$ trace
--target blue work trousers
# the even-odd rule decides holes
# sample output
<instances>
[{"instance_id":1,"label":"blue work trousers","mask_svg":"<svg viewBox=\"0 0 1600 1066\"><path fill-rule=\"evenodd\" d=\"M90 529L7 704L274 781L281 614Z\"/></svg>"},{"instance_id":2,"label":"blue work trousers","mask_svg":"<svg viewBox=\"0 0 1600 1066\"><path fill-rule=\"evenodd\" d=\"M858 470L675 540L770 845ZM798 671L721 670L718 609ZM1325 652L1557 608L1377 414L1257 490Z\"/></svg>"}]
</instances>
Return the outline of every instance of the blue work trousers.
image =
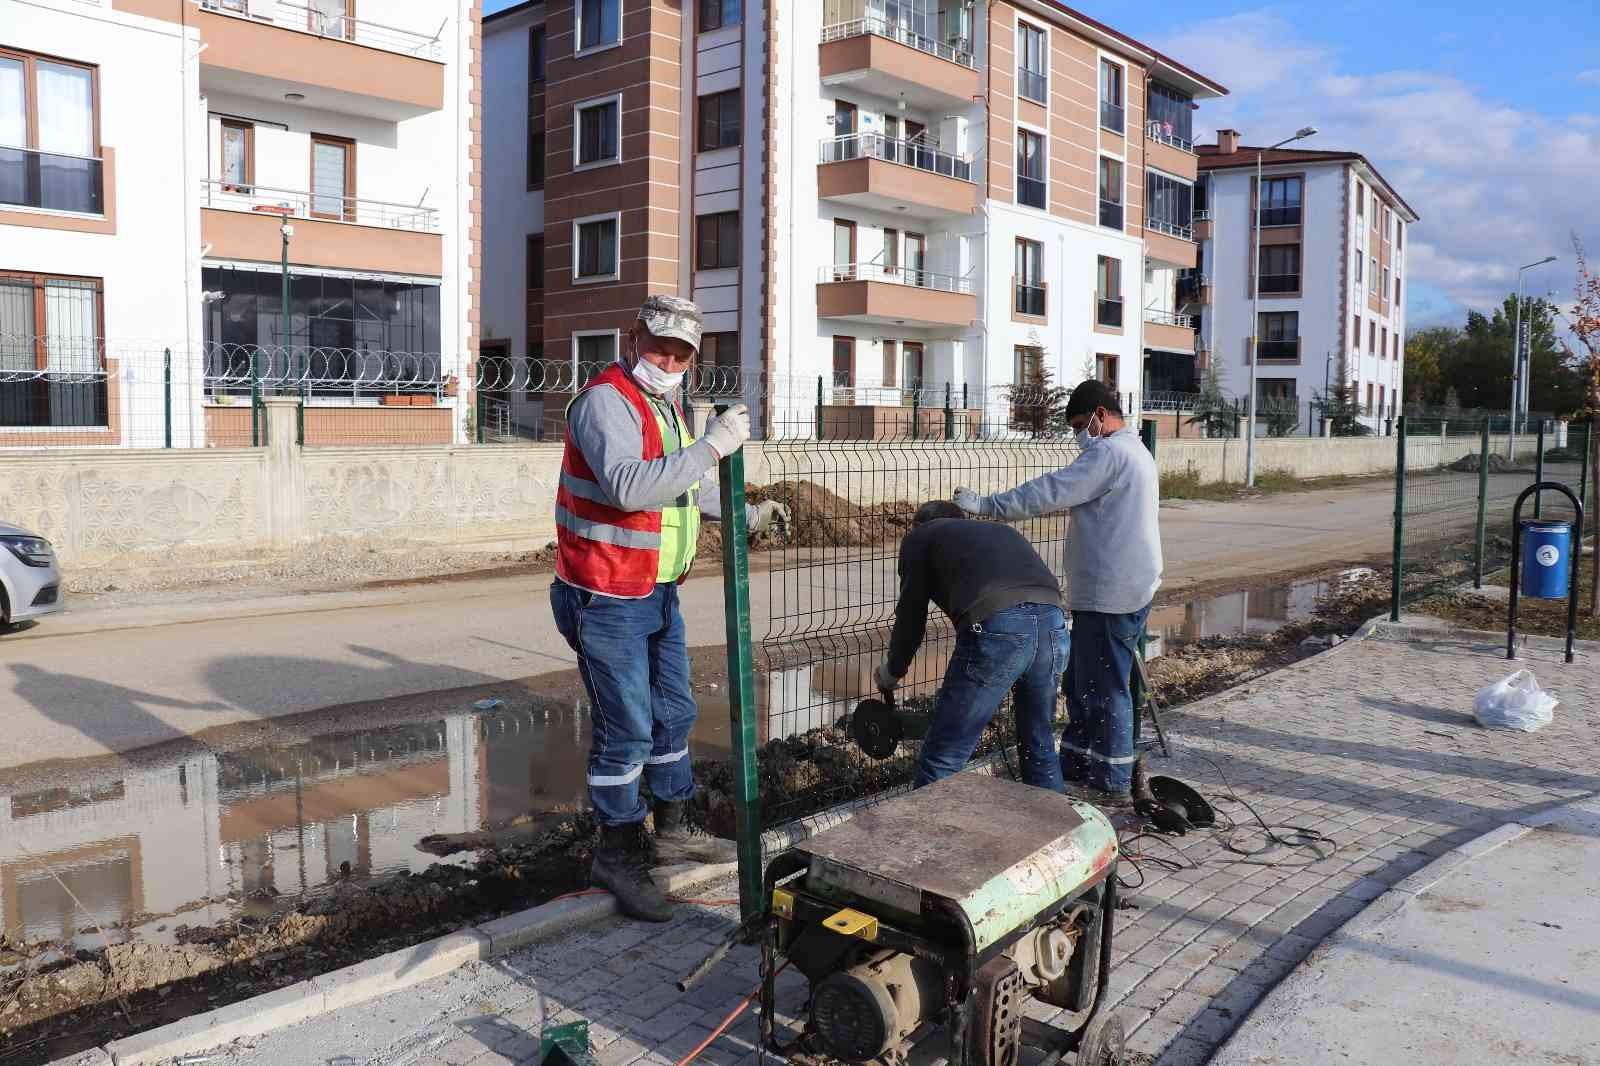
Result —
<instances>
[{"instance_id":1,"label":"blue work trousers","mask_svg":"<svg viewBox=\"0 0 1600 1066\"><path fill-rule=\"evenodd\" d=\"M1136 647L1150 609L1149 605L1126 615L1074 610L1067 682L1069 722L1061 736L1061 771L1066 782L1087 785L1110 792L1123 793L1130 791L1134 756L1131 680Z\"/></svg>"}]
</instances>

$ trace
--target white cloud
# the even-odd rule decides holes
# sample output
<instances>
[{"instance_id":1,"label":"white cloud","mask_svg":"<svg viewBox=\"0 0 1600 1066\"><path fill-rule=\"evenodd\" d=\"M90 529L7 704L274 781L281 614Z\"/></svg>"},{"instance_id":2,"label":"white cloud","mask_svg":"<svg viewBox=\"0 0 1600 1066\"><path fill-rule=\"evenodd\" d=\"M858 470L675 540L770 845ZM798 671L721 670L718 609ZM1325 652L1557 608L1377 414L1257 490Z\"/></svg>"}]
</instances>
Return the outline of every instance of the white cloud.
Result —
<instances>
[{"instance_id":1,"label":"white cloud","mask_svg":"<svg viewBox=\"0 0 1600 1066\"><path fill-rule=\"evenodd\" d=\"M1321 132L1303 146L1358 151L1365 155L1423 219L1410 234L1407 267L1413 281L1431 284L1462 305L1480 309L1494 307L1516 283L1516 265L1554 253L1563 261L1527 278L1529 292L1569 291L1573 275L1570 234L1574 229L1600 247L1600 199L1591 194L1600 165L1600 121L1585 112L1555 119L1490 97L1478 86L1451 75L1420 69L1397 69L1368 74L1354 74L1337 49L1305 38L1298 27L1269 9L1197 21L1151 43L1230 88L1231 96L1201 103L1198 132L1238 127L1246 144L1271 143L1310 123ZM1600 82L1599 69L1578 74L1578 80Z\"/></svg>"}]
</instances>

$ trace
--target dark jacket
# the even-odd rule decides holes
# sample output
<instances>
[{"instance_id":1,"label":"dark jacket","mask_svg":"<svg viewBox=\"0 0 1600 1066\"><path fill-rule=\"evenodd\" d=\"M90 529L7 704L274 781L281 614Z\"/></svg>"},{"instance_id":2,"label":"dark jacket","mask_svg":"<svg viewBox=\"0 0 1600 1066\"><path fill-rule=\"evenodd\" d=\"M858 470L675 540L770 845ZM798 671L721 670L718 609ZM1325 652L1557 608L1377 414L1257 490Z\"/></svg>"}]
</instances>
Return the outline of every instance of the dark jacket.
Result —
<instances>
[{"instance_id":1,"label":"dark jacket","mask_svg":"<svg viewBox=\"0 0 1600 1066\"><path fill-rule=\"evenodd\" d=\"M996 522L949 517L915 526L901 542L898 569L901 586L887 663L891 674L903 678L923 638L930 599L962 630L1006 608L1027 602L1059 606L1061 595L1057 579L1024 536L1013 527Z\"/></svg>"}]
</instances>

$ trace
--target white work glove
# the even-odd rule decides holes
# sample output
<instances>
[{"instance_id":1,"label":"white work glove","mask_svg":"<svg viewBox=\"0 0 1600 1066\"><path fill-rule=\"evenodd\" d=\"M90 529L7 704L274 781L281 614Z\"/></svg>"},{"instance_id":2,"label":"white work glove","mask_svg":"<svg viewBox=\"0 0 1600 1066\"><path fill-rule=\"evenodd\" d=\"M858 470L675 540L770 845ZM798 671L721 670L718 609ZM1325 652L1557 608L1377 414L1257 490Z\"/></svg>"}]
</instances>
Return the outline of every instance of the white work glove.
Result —
<instances>
[{"instance_id":1,"label":"white work glove","mask_svg":"<svg viewBox=\"0 0 1600 1066\"><path fill-rule=\"evenodd\" d=\"M766 501L759 504L747 505L747 528L750 533L759 533L768 530L775 522L780 523L785 533L789 529L791 517L790 509L783 503L776 501Z\"/></svg>"},{"instance_id":2,"label":"white work glove","mask_svg":"<svg viewBox=\"0 0 1600 1066\"><path fill-rule=\"evenodd\" d=\"M954 503L964 511L973 515L981 515L985 513L986 499L969 488L959 487L954 490L952 499Z\"/></svg>"},{"instance_id":3,"label":"white work glove","mask_svg":"<svg viewBox=\"0 0 1600 1066\"><path fill-rule=\"evenodd\" d=\"M727 457L737 450L750 438L751 430L749 411L745 404L735 404L722 413L715 416L708 424L702 438L708 442L720 460Z\"/></svg>"},{"instance_id":4,"label":"white work glove","mask_svg":"<svg viewBox=\"0 0 1600 1066\"><path fill-rule=\"evenodd\" d=\"M898 687L900 680L889 671L888 662L884 661L875 667L873 673L873 681L880 692L891 692Z\"/></svg>"}]
</instances>

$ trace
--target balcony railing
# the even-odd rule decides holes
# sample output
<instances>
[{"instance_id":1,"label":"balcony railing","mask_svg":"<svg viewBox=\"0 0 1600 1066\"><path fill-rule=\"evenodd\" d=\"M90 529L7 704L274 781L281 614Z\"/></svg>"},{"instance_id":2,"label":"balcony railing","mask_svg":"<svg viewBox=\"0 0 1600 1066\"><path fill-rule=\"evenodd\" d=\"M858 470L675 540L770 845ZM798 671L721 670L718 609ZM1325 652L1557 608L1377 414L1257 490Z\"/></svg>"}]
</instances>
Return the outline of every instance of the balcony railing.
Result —
<instances>
[{"instance_id":1,"label":"balcony railing","mask_svg":"<svg viewBox=\"0 0 1600 1066\"><path fill-rule=\"evenodd\" d=\"M1194 319L1192 315L1185 314L1154 308L1145 308L1144 313L1144 319L1148 323L1173 326L1188 329L1194 329Z\"/></svg>"},{"instance_id":2,"label":"balcony railing","mask_svg":"<svg viewBox=\"0 0 1600 1066\"><path fill-rule=\"evenodd\" d=\"M1273 294L1293 293L1300 291L1300 274L1262 274L1259 280L1259 292Z\"/></svg>"},{"instance_id":3,"label":"balcony railing","mask_svg":"<svg viewBox=\"0 0 1600 1066\"><path fill-rule=\"evenodd\" d=\"M1283 207L1267 207L1260 210L1260 224L1264 227L1299 225L1302 219L1302 209L1299 205Z\"/></svg>"},{"instance_id":4,"label":"balcony railing","mask_svg":"<svg viewBox=\"0 0 1600 1066\"><path fill-rule=\"evenodd\" d=\"M1198 223L1204 221L1211 221L1213 217L1211 209L1195 209L1192 214L1193 222Z\"/></svg>"},{"instance_id":5,"label":"balcony railing","mask_svg":"<svg viewBox=\"0 0 1600 1066\"><path fill-rule=\"evenodd\" d=\"M1185 225L1151 216L1147 221L1147 228L1186 241L1194 241L1193 225Z\"/></svg>"},{"instance_id":6,"label":"balcony railing","mask_svg":"<svg viewBox=\"0 0 1600 1066\"><path fill-rule=\"evenodd\" d=\"M820 145L820 162L825 164L862 158L877 159L965 181L972 181L972 166L970 161L915 141L896 139L873 133L858 133L823 140Z\"/></svg>"},{"instance_id":7,"label":"balcony railing","mask_svg":"<svg viewBox=\"0 0 1600 1066\"><path fill-rule=\"evenodd\" d=\"M443 49L437 34L431 36L347 15L323 12L302 4L256 0L195 0L202 10L269 24L316 36L342 40L395 53L436 60L442 59Z\"/></svg>"},{"instance_id":8,"label":"balcony railing","mask_svg":"<svg viewBox=\"0 0 1600 1066\"><path fill-rule=\"evenodd\" d=\"M869 14L864 17L836 23L822 28L821 43L868 35L886 38L953 63L975 69L975 59L970 41L963 38L953 37L948 44L917 34L904 25L880 15Z\"/></svg>"},{"instance_id":9,"label":"balcony railing","mask_svg":"<svg viewBox=\"0 0 1600 1066\"><path fill-rule=\"evenodd\" d=\"M883 282L906 285L923 289L971 295L975 291L972 279L908 267L873 263L823 265L819 272L819 281L825 283L863 281Z\"/></svg>"},{"instance_id":10,"label":"balcony railing","mask_svg":"<svg viewBox=\"0 0 1600 1066\"><path fill-rule=\"evenodd\" d=\"M1021 97L1040 104L1048 104L1048 83L1047 76L1043 73L1019 67L1017 71L1018 87L1018 92Z\"/></svg>"},{"instance_id":11,"label":"balcony railing","mask_svg":"<svg viewBox=\"0 0 1600 1066\"><path fill-rule=\"evenodd\" d=\"M1015 284L1014 313L1043 317L1046 313L1046 288L1042 286L1034 286L1023 284Z\"/></svg>"},{"instance_id":12,"label":"balcony railing","mask_svg":"<svg viewBox=\"0 0 1600 1066\"><path fill-rule=\"evenodd\" d=\"M1106 101L1100 101L1100 127L1119 133L1125 132L1125 110L1123 106Z\"/></svg>"},{"instance_id":13,"label":"balcony railing","mask_svg":"<svg viewBox=\"0 0 1600 1066\"><path fill-rule=\"evenodd\" d=\"M1096 324L1104 327L1120 328L1123 323L1123 303L1120 298L1096 297Z\"/></svg>"},{"instance_id":14,"label":"balcony railing","mask_svg":"<svg viewBox=\"0 0 1600 1066\"><path fill-rule=\"evenodd\" d=\"M1099 225L1118 230L1123 229L1123 204L1119 201L1112 201L1101 199L1099 203Z\"/></svg>"},{"instance_id":15,"label":"balcony railing","mask_svg":"<svg viewBox=\"0 0 1600 1066\"><path fill-rule=\"evenodd\" d=\"M1176 133L1170 123L1158 120L1147 121L1146 130L1147 138L1173 147L1186 152L1194 154L1194 147L1192 141L1184 138Z\"/></svg>"},{"instance_id":16,"label":"balcony railing","mask_svg":"<svg viewBox=\"0 0 1600 1066\"><path fill-rule=\"evenodd\" d=\"M1140 397L1140 408L1145 411L1187 412L1194 410L1198 403L1201 394L1174 390L1152 390L1146 389Z\"/></svg>"},{"instance_id":17,"label":"balcony railing","mask_svg":"<svg viewBox=\"0 0 1600 1066\"><path fill-rule=\"evenodd\" d=\"M1043 180L1020 175L1017 178L1017 199L1020 204L1043 210L1047 203L1046 185Z\"/></svg>"},{"instance_id":18,"label":"balcony railing","mask_svg":"<svg viewBox=\"0 0 1600 1066\"><path fill-rule=\"evenodd\" d=\"M104 213L103 190L103 164L100 158L75 156L14 147L0 147L0 204L48 210L100 215Z\"/></svg>"},{"instance_id":19,"label":"balcony railing","mask_svg":"<svg viewBox=\"0 0 1600 1066\"><path fill-rule=\"evenodd\" d=\"M373 200L238 184L209 179L202 181L201 206L274 215L286 213L279 209L286 208L288 217L317 219L383 228L429 232L439 232L439 209Z\"/></svg>"},{"instance_id":20,"label":"balcony railing","mask_svg":"<svg viewBox=\"0 0 1600 1066\"><path fill-rule=\"evenodd\" d=\"M1298 359L1299 353L1299 340L1266 340L1257 342L1261 360L1291 360Z\"/></svg>"},{"instance_id":21,"label":"balcony railing","mask_svg":"<svg viewBox=\"0 0 1600 1066\"><path fill-rule=\"evenodd\" d=\"M1180 303L1199 302L1210 284L1209 277L1203 273L1195 272L1179 273L1177 284L1177 292Z\"/></svg>"}]
</instances>

